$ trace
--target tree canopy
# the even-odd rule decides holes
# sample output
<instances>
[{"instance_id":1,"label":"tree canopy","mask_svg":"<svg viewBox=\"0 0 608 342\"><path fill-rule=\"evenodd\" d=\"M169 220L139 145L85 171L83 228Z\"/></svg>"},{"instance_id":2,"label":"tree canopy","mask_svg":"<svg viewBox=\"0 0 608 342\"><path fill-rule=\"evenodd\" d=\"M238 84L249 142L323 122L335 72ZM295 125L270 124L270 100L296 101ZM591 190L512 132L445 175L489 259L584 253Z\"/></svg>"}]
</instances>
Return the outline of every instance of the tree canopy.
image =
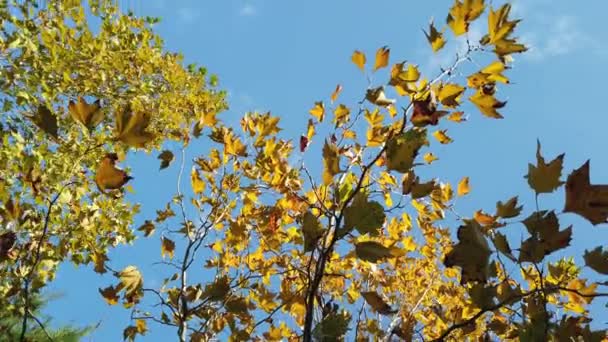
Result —
<instances>
[{"instance_id":1,"label":"tree canopy","mask_svg":"<svg viewBox=\"0 0 608 342\"><path fill-rule=\"evenodd\" d=\"M252 111L242 115L237 125L224 124L220 115L229 108L224 93L204 67L184 64L182 55L167 52L152 26L158 19L122 13L112 0L88 1L51 0L42 8L33 0L27 0L0 7L0 79L2 83L0 134L0 312L20 317L19 341L38 339L36 299L53 280L58 268L70 262L107 275L103 283L83 285L99 288L100 299L131 312L122 334L127 340L154 333L154 325L171 326L180 341L204 341L220 337L228 340L311 341L360 340L519 340L528 341L605 340L606 331L591 330L588 306L595 298L607 296L601 274L591 280L580 275L583 267L608 275L608 251L592 245L583 255L584 265L575 264L573 257L551 260L547 256L569 247L574 229L559 223L563 214L577 214L593 226L608 222L608 185L591 184L589 161L571 172L563 171L564 154L546 158L539 140L535 161L529 165L526 180L537 201L523 204L517 195L497 199L494 211L460 212L455 200L475 190L465 176L456 185L442 180L442 174L430 174L424 167L438 161L432 150L453 142L450 134L474 115L501 120L509 107L500 91L507 91L518 71L511 70L513 55L527 52L516 32L520 19L511 17L511 4L490 4L482 0L455 0L442 21L431 21L424 34L433 53L441 54L448 41L467 36L465 53L454 56L450 66L425 75L407 56L393 56L388 45L370 51L354 50L348 62L368 83L353 100L340 95L346 84L338 84L328 98L311 100L308 123L298 140L282 135L280 116ZM141 225L133 225L142 205L130 200L130 180L139 177L127 167L135 154L154 153L161 170L176 166L175 192L157 194L167 202ZM148 238L161 239L158 261L167 275L161 284L148 284L139 264L116 265L107 257L110 249ZM564 187L563 208L541 208L538 198ZM479 41L467 39L471 23L484 22L485 31ZM311 168L295 156L312 152L321 169ZM205 151L191 150L193 140L203 141ZM474 66L475 72L463 74L463 65Z\"/></svg>"}]
</instances>

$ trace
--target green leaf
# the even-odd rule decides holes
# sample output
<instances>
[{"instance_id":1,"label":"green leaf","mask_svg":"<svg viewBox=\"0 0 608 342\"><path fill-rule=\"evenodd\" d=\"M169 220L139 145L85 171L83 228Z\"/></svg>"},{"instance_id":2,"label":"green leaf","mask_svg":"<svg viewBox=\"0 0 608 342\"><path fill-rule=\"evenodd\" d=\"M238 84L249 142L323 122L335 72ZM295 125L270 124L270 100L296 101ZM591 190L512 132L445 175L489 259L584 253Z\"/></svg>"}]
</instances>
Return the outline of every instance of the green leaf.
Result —
<instances>
[{"instance_id":1,"label":"green leaf","mask_svg":"<svg viewBox=\"0 0 608 342\"><path fill-rule=\"evenodd\" d=\"M349 233L355 227L360 234L369 234L376 237L385 220L385 216L384 209L381 204L375 201L368 202L367 195L363 193L358 193L353 200L350 206L344 210L344 215L345 219L344 230Z\"/></svg>"},{"instance_id":2,"label":"green leaf","mask_svg":"<svg viewBox=\"0 0 608 342\"><path fill-rule=\"evenodd\" d=\"M376 263L381 260L393 256L390 249L386 247L379 243L372 241L367 241L363 242L360 242L355 245L355 250L357 257L363 260L371 262Z\"/></svg>"}]
</instances>

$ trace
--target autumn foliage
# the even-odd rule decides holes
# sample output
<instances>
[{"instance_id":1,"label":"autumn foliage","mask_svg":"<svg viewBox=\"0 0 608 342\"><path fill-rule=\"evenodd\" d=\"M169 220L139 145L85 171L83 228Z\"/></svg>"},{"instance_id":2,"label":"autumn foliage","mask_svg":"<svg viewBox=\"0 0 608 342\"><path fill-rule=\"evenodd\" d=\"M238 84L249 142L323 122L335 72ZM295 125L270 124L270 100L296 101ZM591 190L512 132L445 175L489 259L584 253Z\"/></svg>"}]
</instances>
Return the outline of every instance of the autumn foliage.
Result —
<instances>
[{"instance_id":1,"label":"autumn foliage","mask_svg":"<svg viewBox=\"0 0 608 342\"><path fill-rule=\"evenodd\" d=\"M591 331L588 307L607 283L581 277L582 266L608 275L608 251L592 245L583 257L586 265L578 265L570 258L548 260L552 253L569 247L574 230L560 224L561 213L573 213L598 226L608 221L608 185L591 184L589 162L568 174L562 169L564 154L547 161L538 142L535 163L529 165L526 180L537 198L565 186L564 209L540 208L538 203L520 203L517 196L497 201L494 212L459 213L454 200L474 191L467 176L454 186L425 171L425 165L441 162L431 151L439 144L451 144L450 132L477 115L496 120L508 115L508 105L499 91L509 91L512 55L527 51L515 34L519 19L510 18L510 4L489 4L482 0L455 0L444 22L431 22L423 32L434 54L452 41L468 35L471 22L483 22L486 31L480 41L468 41L464 54L457 55L450 66L425 76L416 64L392 55L387 45L372 51L355 50L350 56L354 72L374 77L356 100L340 98L344 83L301 112L310 117L299 138L282 136L279 116L248 111L234 128L221 122L221 112L227 109L224 93L216 88L217 79L201 67L183 65L182 56L164 51L161 40L150 27L157 19L124 14L109 0L90 1L87 6L74 1L52 0L42 9L32 0L0 8L3 29L0 34L2 101L0 161L0 309L23 318L20 340L25 341L33 319L32 300L52 281L58 268L69 262L89 266L106 277L103 283L86 285L99 288L99 299L130 311L132 320L125 323L123 338L133 340L139 335L154 335L155 325L173 328L179 340L294 340L314 341L357 340L445 340L602 341L606 331ZM161 168L178 167L175 193L157 194L167 201L153 216L134 221L143 203L132 203L125 194L136 191L128 181L139 176L128 169L134 154L154 152ZM108 251L118 245L137 243L137 238L160 239L159 261L169 274L158 287L148 285L138 265L123 265L108 259ZM473 73L463 76L459 69L481 53L485 62ZM188 149L196 138L204 143L206 151ZM92 16L102 22L95 31L88 22ZM321 165L320 170L307 167L309 161Z\"/></svg>"}]
</instances>

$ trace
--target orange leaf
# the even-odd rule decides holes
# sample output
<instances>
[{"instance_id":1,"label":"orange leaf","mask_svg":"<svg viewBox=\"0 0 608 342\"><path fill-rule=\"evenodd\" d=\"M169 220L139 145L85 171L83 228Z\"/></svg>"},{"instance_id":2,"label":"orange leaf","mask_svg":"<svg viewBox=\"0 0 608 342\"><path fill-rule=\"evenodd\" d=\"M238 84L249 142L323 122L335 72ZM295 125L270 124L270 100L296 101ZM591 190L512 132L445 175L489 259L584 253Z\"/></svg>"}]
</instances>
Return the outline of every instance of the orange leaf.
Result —
<instances>
[{"instance_id":1,"label":"orange leaf","mask_svg":"<svg viewBox=\"0 0 608 342\"><path fill-rule=\"evenodd\" d=\"M375 71L382 68L387 66L389 61L390 49L386 46L379 48L376 53L375 61L374 70Z\"/></svg>"}]
</instances>

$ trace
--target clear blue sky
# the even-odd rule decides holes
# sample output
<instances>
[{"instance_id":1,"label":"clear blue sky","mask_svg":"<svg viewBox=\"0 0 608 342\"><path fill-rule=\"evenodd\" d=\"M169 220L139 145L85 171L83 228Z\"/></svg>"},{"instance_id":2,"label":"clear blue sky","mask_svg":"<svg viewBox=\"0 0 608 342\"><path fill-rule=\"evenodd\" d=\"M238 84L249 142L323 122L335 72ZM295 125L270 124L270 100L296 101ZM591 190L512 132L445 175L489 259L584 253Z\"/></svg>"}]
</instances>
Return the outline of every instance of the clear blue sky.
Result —
<instances>
[{"instance_id":1,"label":"clear blue sky","mask_svg":"<svg viewBox=\"0 0 608 342\"><path fill-rule=\"evenodd\" d=\"M228 90L231 109L221 115L225 122L236 122L247 110L270 111L281 117L285 136L297 139L304 130L313 101L327 98L338 82L345 87L340 99L354 106L368 82L350 61L352 50L364 50L370 58L379 46L389 45L393 62L406 59L435 74L438 66L446 66L450 59L433 57L421 29L426 27L431 16L441 24L452 1L354 0L314 1L200 1L122 0L123 8L133 8L137 14L159 16L164 19L156 28L165 41L167 49L183 53L187 62L197 62L219 76L221 88ZM535 162L536 138L540 139L545 157L549 160L565 151L564 173L568 173L591 158L591 183L608 183L608 159L605 129L608 123L607 112L603 103L608 52L608 42L604 16L608 9L608 1L590 0L583 3L563 0L521 0L514 3L514 14L524 18L519 30L520 37L532 47L527 55L515 56L514 68L508 73L513 84L502 88L499 97L510 101L502 111L505 119L497 121L486 118L468 106L469 123L447 127L455 143L445 146L433 145L433 152L440 158L428 169L428 173L455 184L462 176L471 176L472 194L458 201L458 211L468 215L479 209L493 212L495 202L519 195L527 213L533 210L534 196L523 176L527 171L527 162ZM128 322L128 310L106 305L96 290L113 282L110 276L99 276L87 268L76 269L67 263L61 269L51 289L63 293L64 297L51 303L48 310L58 323L101 324L89 340L96 341L117 341L122 339L122 329ZM131 183L136 192L133 198L144 205L140 221L154 216L154 211L164 205L163 194L173 193L177 166L158 173L156 155L145 156L140 154L128 162L137 178ZM159 281L159 267L149 265L160 259L159 237L137 240L134 247L119 248L110 254L112 266L118 269L130 264L141 266L146 283ZM581 262L582 251L606 243L608 236L608 225L595 227L574 215L561 215L562 226L574 224L573 247L556 253L554 257L573 255ZM540 207L560 210L563 206L562 191L540 197ZM173 339L174 333L150 323L151 335L140 340ZM598 318L606 317L605 301L598 300L594 306ZM452 44L445 49L456 53L458 44ZM521 236L509 234L512 244L516 243ZM595 326L603 326L603 318Z\"/></svg>"}]
</instances>

